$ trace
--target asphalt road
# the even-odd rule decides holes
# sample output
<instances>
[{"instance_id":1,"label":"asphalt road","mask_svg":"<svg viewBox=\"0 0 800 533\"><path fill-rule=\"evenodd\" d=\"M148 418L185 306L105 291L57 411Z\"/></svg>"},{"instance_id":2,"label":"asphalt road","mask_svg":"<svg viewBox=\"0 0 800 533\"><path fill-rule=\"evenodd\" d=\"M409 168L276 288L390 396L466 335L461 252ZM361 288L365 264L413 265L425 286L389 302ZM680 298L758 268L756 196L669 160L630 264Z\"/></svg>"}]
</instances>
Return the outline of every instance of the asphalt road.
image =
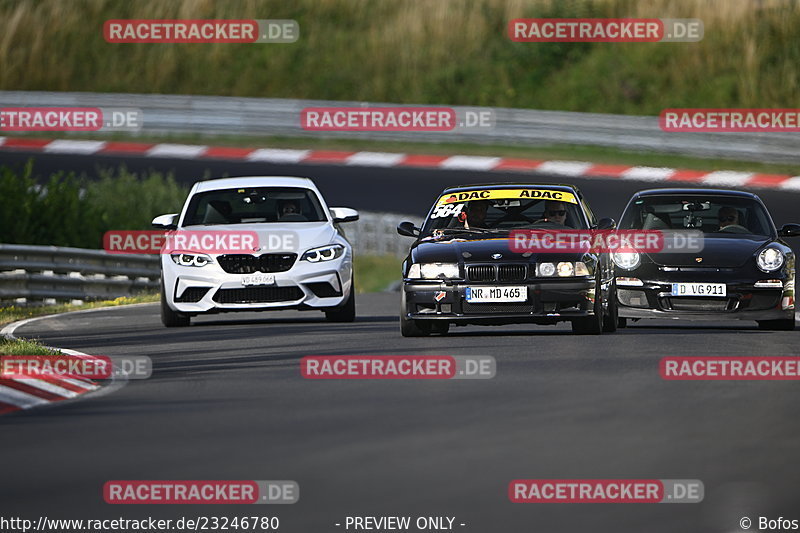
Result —
<instances>
[{"instance_id":1,"label":"asphalt road","mask_svg":"<svg viewBox=\"0 0 800 533\"><path fill-rule=\"evenodd\" d=\"M464 531L495 532L542 531L727 532L746 512L789 517L800 508L797 488L800 466L791 459L800 445L796 419L800 390L793 382L666 382L658 376L658 361L664 355L797 355L797 332L762 332L748 325L654 323L595 338L573 336L566 327L457 328L449 336L404 340L397 329L397 293L379 293L360 297L357 323L329 325L316 313L267 313L196 318L190 329L170 330L160 327L156 305L114 309L37 321L17 331L52 344L96 354L151 356L156 370L151 380L132 382L110 395L1 419L4 463L0 497L5 515L89 518L251 513L252 507L111 506L102 502L101 485L111 479L295 479L301 486L300 502L291 506L258 507L255 512L279 515L285 531L335 531L346 515L454 515ZM492 380L382 382L303 380L298 369L300 356L340 354L495 355L498 375ZM612 478L701 479L707 494L702 504L537 505L509 503L506 485L517 478Z\"/></svg>"},{"instance_id":2,"label":"asphalt road","mask_svg":"<svg viewBox=\"0 0 800 533\"><path fill-rule=\"evenodd\" d=\"M574 337L566 327L454 328L448 337L402 339L397 326L398 294L361 295L355 324L327 324L318 313L260 313L196 318L187 330L162 329L155 304L43 319L18 329L17 334L37 337L51 345L104 355L148 355L156 366L152 379L133 382L112 394L2 418L0 516L77 518L273 514L281 518L281 532L336 532L347 515L455 516L456 530L482 532L733 532L742 516L800 518L800 466L792 459L800 445L797 417L800 390L794 382L669 382L659 378L658 361L663 356L734 355L797 355L797 332L763 332L749 323L647 322L601 337ZM357 168L170 161L181 179L201 175L206 166L216 173L301 174L315 178L330 203L421 215L437 192L448 184L521 179L518 175ZM300 484L301 500L292 506L109 506L102 501L102 483L115 479L292 479ZM492 380L422 381L314 381L300 377L299 357L337 354L406 355L495 355L498 375ZM706 498L701 504L511 504L507 496L508 482L520 478L699 479L705 483ZM643 187L641 182L570 180L583 189L600 216L618 216L629 194ZM764 192L763 197L779 225L792 220L797 200L791 193ZM40 158L37 166L91 165L78 156ZM159 161L127 161L154 167Z\"/></svg>"}]
</instances>

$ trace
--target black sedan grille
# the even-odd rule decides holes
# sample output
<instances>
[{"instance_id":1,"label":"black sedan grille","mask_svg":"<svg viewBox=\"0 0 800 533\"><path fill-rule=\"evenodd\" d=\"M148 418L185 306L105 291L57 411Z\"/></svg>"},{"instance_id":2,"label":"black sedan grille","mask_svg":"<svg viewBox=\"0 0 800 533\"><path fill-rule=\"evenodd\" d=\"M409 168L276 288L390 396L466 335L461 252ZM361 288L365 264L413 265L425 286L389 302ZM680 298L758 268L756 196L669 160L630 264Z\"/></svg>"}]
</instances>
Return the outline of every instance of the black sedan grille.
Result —
<instances>
[{"instance_id":1,"label":"black sedan grille","mask_svg":"<svg viewBox=\"0 0 800 533\"><path fill-rule=\"evenodd\" d=\"M222 269L227 273L240 274L247 274L259 272L266 273L284 272L292 268L298 255L290 252L285 254L265 254L258 256L243 254L228 254L219 256L217 259Z\"/></svg>"},{"instance_id":2,"label":"black sedan grille","mask_svg":"<svg viewBox=\"0 0 800 533\"><path fill-rule=\"evenodd\" d=\"M523 302L513 303L489 303L473 304L466 302L462 302L462 309L464 314L527 314L532 313L533 309L532 304Z\"/></svg>"},{"instance_id":3,"label":"black sedan grille","mask_svg":"<svg viewBox=\"0 0 800 533\"><path fill-rule=\"evenodd\" d=\"M489 282L494 281L507 282L524 281L527 277L527 265L521 264L503 264L501 265L468 265L466 269L467 271L467 280L477 282Z\"/></svg>"},{"instance_id":4,"label":"black sedan grille","mask_svg":"<svg viewBox=\"0 0 800 533\"><path fill-rule=\"evenodd\" d=\"M212 298L217 303L229 304L246 303L267 303L300 300L304 295L303 291L297 286L289 286L287 287L254 287L230 289L219 289Z\"/></svg>"}]
</instances>

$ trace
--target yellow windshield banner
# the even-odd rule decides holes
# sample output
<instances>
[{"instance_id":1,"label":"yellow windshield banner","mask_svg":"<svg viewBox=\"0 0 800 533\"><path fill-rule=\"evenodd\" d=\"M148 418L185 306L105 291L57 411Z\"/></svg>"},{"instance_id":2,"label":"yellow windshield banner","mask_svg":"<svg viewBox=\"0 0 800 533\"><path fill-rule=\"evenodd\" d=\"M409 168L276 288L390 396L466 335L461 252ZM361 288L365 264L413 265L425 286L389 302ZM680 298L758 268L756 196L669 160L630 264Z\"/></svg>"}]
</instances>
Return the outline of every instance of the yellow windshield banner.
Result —
<instances>
[{"instance_id":1,"label":"yellow windshield banner","mask_svg":"<svg viewBox=\"0 0 800 533\"><path fill-rule=\"evenodd\" d=\"M488 189L484 190L477 190L446 194L439 198L437 205L445 205L460 202L480 200L521 199L519 200L537 199L552 200L572 203L577 205L577 200L572 193L558 190L540 189Z\"/></svg>"}]
</instances>

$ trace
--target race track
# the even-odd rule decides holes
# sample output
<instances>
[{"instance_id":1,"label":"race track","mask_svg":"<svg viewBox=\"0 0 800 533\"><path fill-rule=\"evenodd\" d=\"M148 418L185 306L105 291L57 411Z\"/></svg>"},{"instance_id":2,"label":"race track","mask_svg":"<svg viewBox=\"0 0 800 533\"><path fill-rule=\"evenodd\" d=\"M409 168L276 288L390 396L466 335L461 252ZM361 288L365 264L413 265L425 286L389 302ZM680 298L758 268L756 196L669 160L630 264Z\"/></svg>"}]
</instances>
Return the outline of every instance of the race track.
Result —
<instances>
[{"instance_id":1,"label":"race track","mask_svg":"<svg viewBox=\"0 0 800 533\"><path fill-rule=\"evenodd\" d=\"M796 419L800 390L795 382L673 382L661 380L657 365L662 356L755 355L797 356L798 332L768 332L755 329L755 323L643 322L603 337L574 337L567 326L454 327L447 337L402 339L397 325L399 293L360 295L355 324L328 324L321 313L253 313L195 318L190 329L162 329L156 304L73 314L36 321L18 329L16 335L37 337L51 345L105 355L148 355L155 364L150 380L132 382L112 394L0 418L4 515L76 518L275 514L286 532L336 532L347 515L454 516L457 532L733 532L743 515L800 518L796 486L800 468L791 458L800 445ZM212 175L279 174L313 177L330 204L423 216L437 192L449 184L530 179L522 174L437 171L141 159L125 160L129 168L172 168L181 181L193 181L209 169ZM102 501L102 484L112 479L290 479L300 483L300 502L287 506L109 506ZM298 359L307 355L494 355L498 374L491 380L419 381L315 381L301 378ZM707 493L702 504L511 504L507 496L508 482L520 478L700 479ZM586 194L598 215L618 217L629 195L648 185L631 181L583 180L540 176L529 180L575 183ZM119 158L39 155L36 169L65 168L91 173L97 164L117 164ZM798 220L796 195L765 190L761 195L778 225ZM24 160L25 154L5 154L2 162Z\"/></svg>"}]
</instances>

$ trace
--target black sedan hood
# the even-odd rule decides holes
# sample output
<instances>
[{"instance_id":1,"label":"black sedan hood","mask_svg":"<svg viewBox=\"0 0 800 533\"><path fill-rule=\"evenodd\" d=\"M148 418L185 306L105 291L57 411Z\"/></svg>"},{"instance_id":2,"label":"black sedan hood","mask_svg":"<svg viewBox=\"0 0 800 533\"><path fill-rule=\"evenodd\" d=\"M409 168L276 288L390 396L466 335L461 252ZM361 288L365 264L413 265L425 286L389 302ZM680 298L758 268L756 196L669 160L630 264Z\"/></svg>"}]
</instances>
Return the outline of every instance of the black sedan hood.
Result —
<instances>
[{"instance_id":1,"label":"black sedan hood","mask_svg":"<svg viewBox=\"0 0 800 533\"><path fill-rule=\"evenodd\" d=\"M704 239L704 246L701 252L679 253L648 253L647 255L656 265L663 266L685 267L689 266L702 267L735 268L742 266L753 258L754 254L767 243L772 240L767 237L762 237L738 235L729 237L718 237L706 235Z\"/></svg>"},{"instance_id":2,"label":"black sedan hood","mask_svg":"<svg viewBox=\"0 0 800 533\"><path fill-rule=\"evenodd\" d=\"M450 263L508 262L524 261L535 262L570 260L580 260L584 253L556 253L526 254L513 252L510 247L511 240L506 237L495 238L458 240L426 241L418 242L412 250L411 256L413 263L431 263L435 262ZM491 257L496 254L501 254L501 257Z\"/></svg>"}]
</instances>

